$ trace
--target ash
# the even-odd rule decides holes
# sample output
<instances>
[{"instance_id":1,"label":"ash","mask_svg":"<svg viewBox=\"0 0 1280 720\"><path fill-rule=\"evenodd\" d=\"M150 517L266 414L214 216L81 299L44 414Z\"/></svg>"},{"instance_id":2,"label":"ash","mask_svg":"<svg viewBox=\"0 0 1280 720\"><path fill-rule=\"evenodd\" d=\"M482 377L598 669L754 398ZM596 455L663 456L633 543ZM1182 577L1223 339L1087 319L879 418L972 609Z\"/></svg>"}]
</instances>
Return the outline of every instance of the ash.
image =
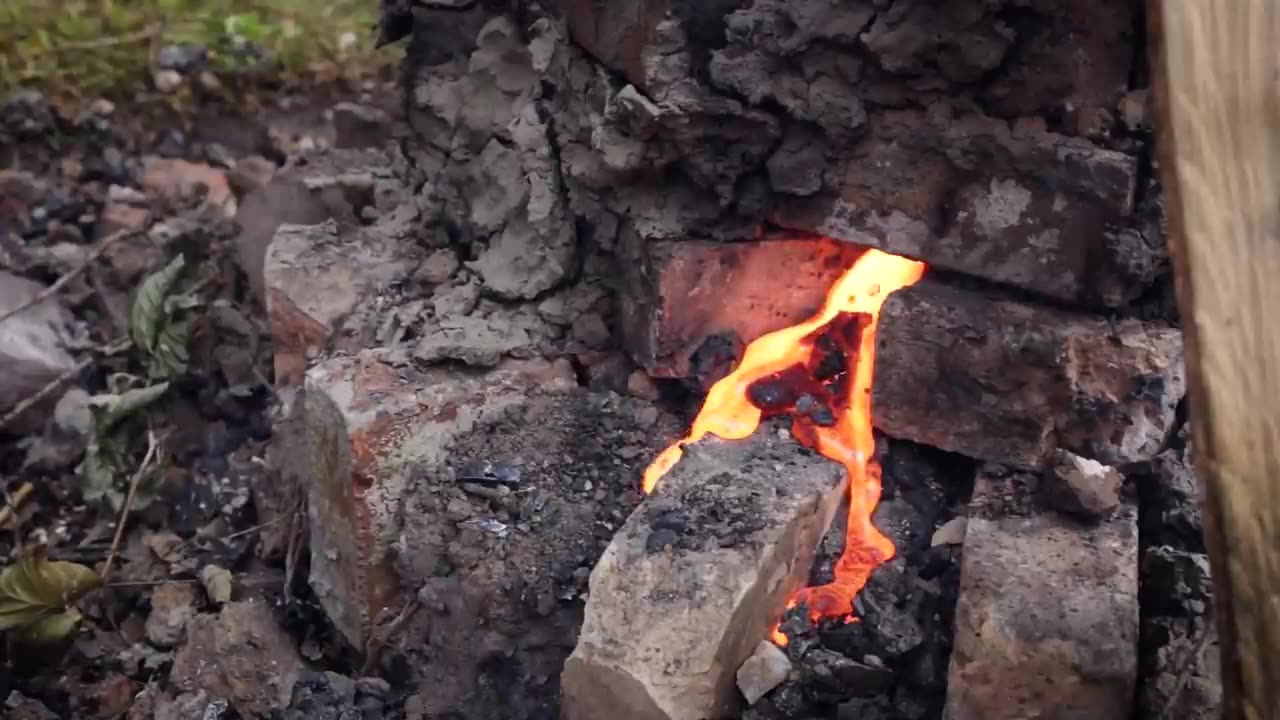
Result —
<instances>
[{"instance_id":1,"label":"ash","mask_svg":"<svg viewBox=\"0 0 1280 720\"><path fill-rule=\"evenodd\" d=\"M560 669L576 643L590 571L620 525L640 501L639 478L644 465L679 430L673 418L656 414L651 403L581 390L565 394L534 395L492 424L474 429L437 464L418 469L406 500L397 564L405 589L417 587L420 607L383 661L389 671L409 675L420 689L410 703L429 717L537 719L554 717L558 711ZM504 463L520 470L518 485L460 483L458 474L480 462Z\"/></svg>"}]
</instances>

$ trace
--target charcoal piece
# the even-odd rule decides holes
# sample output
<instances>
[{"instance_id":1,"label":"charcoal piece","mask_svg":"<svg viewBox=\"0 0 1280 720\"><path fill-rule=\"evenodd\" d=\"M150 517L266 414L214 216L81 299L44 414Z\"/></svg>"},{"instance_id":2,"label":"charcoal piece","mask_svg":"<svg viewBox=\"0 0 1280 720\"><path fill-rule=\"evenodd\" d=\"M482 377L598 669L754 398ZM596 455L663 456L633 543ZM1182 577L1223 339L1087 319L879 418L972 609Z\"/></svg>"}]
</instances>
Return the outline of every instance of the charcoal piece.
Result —
<instances>
[{"instance_id":1,"label":"charcoal piece","mask_svg":"<svg viewBox=\"0 0 1280 720\"><path fill-rule=\"evenodd\" d=\"M781 414L793 408L801 396L806 393L806 389L813 384L802 365L797 364L757 380L749 385L746 393L749 401L767 415Z\"/></svg>"},{"instance_id":2,"label":"charcoal piece","mask_svg":"<svg viewBox=\"0 0 1280 720\"><path fill-rule=\"evenodd\" d=\"M843 351L832 337L826 333L824 328L823 334L819 335L814 342L814 349L808 364L812 376L820 381L828 381L847 371L846 359Z\"/></svg>"},{"instance_id":3,"label":"charcoal piece","mask_svg":"<svg viewBox=\"0 0 1280 720\"><path fill-rule=\"evenodd\" d=\"M734 333L710 335L690 357L690 366L689 379L696 390L704 392L721 379L731 373L740 358L745 345Z\"/></svg>"},{"instance_id":4,"label":"charcoal piece","mask_svg":"<svg viewBox=\"0 0 1280 720\"><path fill-rule=\"evenodd\" d=\"M795 404L795 410L798 415L815 425L822 427L833 427L836 423L836 419L828 401L824 398L817 397L812 394L806 393L798 398Z\"/></svg>"},{"instance_id":5,"label":"charcoal piece","mask_svg":"<svg viewBox=\"0 0 1280 720\"><path fill-rule=\"evenodd\" d=\"M518 467L504 463L496 463L484 460L478 460L467 463L458 473L457 480L461 483L516 485L521 483L521 474Z\"/></svg>"},{"instance_id":6,"label":"charcoal piece","mask_svg":"<svg viewBox=\"0 0 1280 720\"><path fill-rule=\"evenodd\" d=\"M858 697L869 697L887 692L894 683L895 675L892 670L856 661L838 653L823 649L815 649L806 654L802 662L802 673L810 698L818 702L834 704Z\"/></svg>"},{"instance_id":7,"label":"charcoal piece","mask_svg":"<svg viewBox=\"0 0 1280 720\"><path fill-rule=\"evenodd\" d=\"M1211 591L1210 567L1206 554L1185 551L1168 546L1148 547L1143 554L1141 564L1140 602L1144 612L1154 616L1193 617L1202 614L1206 610Z\"/></svg>"},{"instance_id":8,"label":"charcoal piece","mask_svg":"<svg viewBox=\"0 0 1280 720\"><path fill-rule=\"evenodd\" d=\"M792 681L785 683L771 693L769 697L773 705L784 718L799 720L812 717L812 705L807 698L801 683Z\"/></svg>"},{"instance_id":9,"label":"charcoal piece","mask_svg":"<svg viewBox=\"0 0 1280 720\"><path fill-rule=\"evenodd\" d=\"M675 547L678 543L679 537L673 530L664 528L655 531L650 534L646 540L645 548L648 553L656 553L661 552L668 547Z\"/></svg>"},{"instance_id":10,"label":"charcoal piece","mask_svg":"<svg viewBox=\"0 0 1280 720\"><path fill-rule=\"evenodd\" d=\"M656 531L665 529L680 533L688 527L688 518L686 514L678 511L667 511L660 514L650 523L650 527Z\"/></svg>"}]
</instances>

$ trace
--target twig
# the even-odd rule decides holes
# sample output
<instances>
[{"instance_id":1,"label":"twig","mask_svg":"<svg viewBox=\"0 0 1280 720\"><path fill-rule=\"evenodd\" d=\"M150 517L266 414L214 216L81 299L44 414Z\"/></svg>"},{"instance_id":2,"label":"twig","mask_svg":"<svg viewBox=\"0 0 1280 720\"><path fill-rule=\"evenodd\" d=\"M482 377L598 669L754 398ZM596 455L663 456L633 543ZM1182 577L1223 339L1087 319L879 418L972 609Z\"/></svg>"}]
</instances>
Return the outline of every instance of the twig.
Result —
<instances>
[{"instance_id":1,"label":"twig","mask_svg":"<svg viewBox=\"0 0 1280 720\"><path fill-rule=\"evenodd\" d=\"M61 277L50 286L27 301L5 312L0 314L0 325L19 313L43 302L55 294L73 279L83 273L113 245L121 240L141 234L141 229L125 229L116 232L103 239L81 264Z\"/></svg>"},{"instance_id":2,"label":"twig","mask_svg":"<svg viewBox=\"0 0 1280 720\"><path fill-rule=\"evenodd\" d=\"M18 403L12 410L0 418L0 430L3 430L29 409L47 398L65 383L82 371L96 360L95 356L90 355L51 381L31 396ZM103 349L104 355L114 355L126 349L132 344L128 339L117 342Z\"/></svg>"},{"instance_id":3,"label":"twig","mask_svg":"<svg viewBox=\"0 0 1280 720\"><path fill-rule=\"evenodd\" d=\"M0 509L0 526L3 526L11 514L16 517L16 512L20 507L33 492L34 486L29 482L24 482L19 488L14 495L9 497L6 492L5 506Z\"/></svg>"},{"instance_id":4,"label":"twig","mask_svg":"<svg viewBox=\"0 0 1280 720\"><path fill-rule=\"evenodd\" d=\"M51 52L78 51L101 49L150 39L159 33L161 29L161 25L154 25L122 35L90 40L63 43L52 47Z\"/></svg>"},{"instance_id":5,"label":"twig","mask_svg":"<svg viewBox=\"0 0 1280 720\"><path fill-rule=\"evenodd\" d=\"M158 448L158 443L154 431L148 430L148 449L138 469L134 474L131 480L126 498L120 512L110 551L102 575L104 584L108 581L127 522L129 512L138 487L155 456Z\"/></svg>"}]
</instances>

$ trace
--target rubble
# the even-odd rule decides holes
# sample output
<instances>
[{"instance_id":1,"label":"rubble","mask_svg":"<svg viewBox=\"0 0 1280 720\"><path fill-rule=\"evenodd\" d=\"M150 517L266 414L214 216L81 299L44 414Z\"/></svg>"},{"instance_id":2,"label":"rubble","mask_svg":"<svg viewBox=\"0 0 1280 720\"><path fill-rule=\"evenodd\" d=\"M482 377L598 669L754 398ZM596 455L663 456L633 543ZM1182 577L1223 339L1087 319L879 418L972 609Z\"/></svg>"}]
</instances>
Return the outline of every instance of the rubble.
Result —
<instances>
[{"instance_id":1,"label":"rubble","mask_svg":"<svg viewBox=\"0 0 1280 720\"><path fill-rule=\"evenodd\" d=\"M1097 525L1084 526L1058 513L1042 511L1027 489L1035 486L1036 479L987 467L977 476L965 540L954 646L948 681L946 718L950 720L1018 718L1051 712L1103 719L1131 717L1138 666L1138 543L1136 511L1125 505Z\"/></svg>"},{"instance_id":2,"label":"rubble","mask_svg":"<svg viewBox=\"0 0 1280 720\"><path fill-rule=\"evenodd\" d=\"M177 650L169 680L180 691L189 693L206 692L212 697L229 702L239 715L246 718L269 718L274 710L288 705L295 684L304 667L291 638L285 632L262 601L244 601L226 604L217 615L198 614L187 625L187 642Z\"/></svg>"},{"instance_id":3,"label":"rubble","mask_svg":"<svg viewBox=\"0 0 1280 720\"><path fill-rule=\"evenodd\" d=\"M1123 477L1117 469L1063 450L1055 452L1052 474L1046 481L1047 497L1051 506L1060 511L1088 519L1105 516L1117 508L1121 502L1120 493Z\"/></svg>"},{"instance_id":4,"label":"rubble","mask_svg":"<svg viewBox=\"0 0 1280 720\"><path fill-rule=\"evenodd\" d=\"M6 369L0 382L0 412L6 413L64 374L73 371L76 362L66 349L71 340L69 325L71 317L55 295L0 321L0 365ZM0 318L29 302L46 289L42 285L0 270ZM38 403L20 414L0 431L24 433L38 433L54 409L60 395L54 393L47 401Z\"/></svg>"},{"instance_id":5,"label":"rubble","mask_svg":"<svg viewBox=\"0 0 1280 720\"><path fill-rule=\"evenodd\" d=\"M875 425L887 434L990 461L1026 466L1046 464L1058 448L1109 464L1148 460L1159 454L1173 430L1176 408L1185 393L1181 332L1174 328L1127 319L1112 323L925 281L890 295L881 311L872 404Z\"/></svg>"},{"instance_id":6,"label":"rubble","mask_svg":"<svg viewBox=\"0 0 1280 720\"><path fill-rule=\"evenodd\" d=\"M186 583L164 583L156 588L151 594L151 610L147 618L145 629L148 642L161 649L169 649L177 645L182 638L188 623L195 614L196 593L193 585Z\"/></svg>"},{"instance_id":7,"label":"rubble","mask_svg":"<svg viewBox=\"0 0 1280 720\"><path fill-rule=\"evenodd\" d=\"M141 182L143 189L152 196L164 199L174 207L182 207L196 199L202 199L203 204L215 217L230 218L236 216L237 202L224 172L208 165L170 158L149 158L145 160Z\"/></svg>"},{"instance_id":8,"label":"rubble","mask_svg":"<svg viewBox=\"0 0 1280 720\"><path fill-rule=\"evenodd\" d=\"M294 385L301 381L307 353L326 348L331 337L341 328L359 344L362 338L357 310L410 276L418 261L416 248L397 242L375 228L361 228L342 234L338 224L331 220L318 225L281 225L267 248L263 274L274 347L277 384Z\"/></svg>"},{"instance_id":9,"label":"rubble","mask_svg":"<svg viewBox=\"0 0 1280 720\"><path fill-rule=\"evenodd\" d=\"M732 442L709 439L687 448L683 460L663 479L656 492L628 518L592 572L586 614L578 644L562 673L562 711L565 718L596 718L607 714L630 718L666 718L682 720L730 716L740 704L734 675L779 617L785 600L805 583L814 548L837 510L846 485L843 469L783 438L775 429L764 427L749 439Z\"/></svg>"},{"instance_id":10,"label":"rubble","mask_svg":"<svg viewBox=\"0 0 1280 720\"><path fill-rule=\"evenodd\" d=\"M792 664L786 654L770 641L762 640L751 655L736 672L737 685L748 705L753 705L762 697L786 680L792 669Z\"/></svg>"}]
</instances>

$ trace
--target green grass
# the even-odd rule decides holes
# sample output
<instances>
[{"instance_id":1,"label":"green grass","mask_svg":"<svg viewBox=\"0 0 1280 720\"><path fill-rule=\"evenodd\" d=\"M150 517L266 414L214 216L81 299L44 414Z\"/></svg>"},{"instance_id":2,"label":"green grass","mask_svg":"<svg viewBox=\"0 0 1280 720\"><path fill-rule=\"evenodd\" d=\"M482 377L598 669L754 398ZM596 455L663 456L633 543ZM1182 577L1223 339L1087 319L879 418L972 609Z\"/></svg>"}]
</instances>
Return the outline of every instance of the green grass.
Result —
<instances>
[{"instance_id":1,"label":"green grass","mask_svg":"<svg viewBox=\"0 0 1280 720\"><path fill-rule=\"evenodd\" d=\"M81 97L126 95L148 86L156 52L166 45L185 42L201 44L209 49L209 67L218 76L235 76L262 63L243 54L244 40L268 52L274 77L301 83L351 79L373 72L390 63L391 55L374 51L372 27L376 19L378 0L0 0L0 93L28 87ZM354 33L355 44L344 49L340 40L345 33Z\"/></svg>"}]
</instances>

